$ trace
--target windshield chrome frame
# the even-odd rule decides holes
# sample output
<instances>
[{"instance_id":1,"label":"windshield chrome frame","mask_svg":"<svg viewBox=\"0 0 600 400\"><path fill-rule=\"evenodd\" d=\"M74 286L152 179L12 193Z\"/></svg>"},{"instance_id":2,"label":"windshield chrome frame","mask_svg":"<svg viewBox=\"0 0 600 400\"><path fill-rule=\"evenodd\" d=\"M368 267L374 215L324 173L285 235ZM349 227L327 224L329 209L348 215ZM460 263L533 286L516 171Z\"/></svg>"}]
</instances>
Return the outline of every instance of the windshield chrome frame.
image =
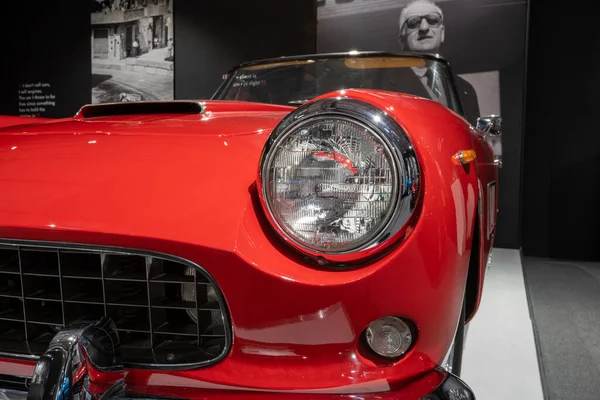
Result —
<instances>
[{"instance_id":1,"label":"windshield chrome frame","mask_svg":"<svg viewBox=\"0 0 600 400\"><path fill-rule=\"evenodd\" d=\"M325 53L290 56L264 59L246 62L238 65L234 67L227 72L226 77L209 100L222 100L226 89L229 85L235 72L247 68L263 65L294 61L311 60L339 59L344 58L387 57L400 57L404 58L409 57L421 59L431 62L438 62L443 70L445 71L448 85L450 103L447 107L465 118L464 110L458 92L454 74L448 61L439 54L404 52L393 53L391 52L371 51L357 52L353 51L351 52Z\"/></svg>"}]
</instances>

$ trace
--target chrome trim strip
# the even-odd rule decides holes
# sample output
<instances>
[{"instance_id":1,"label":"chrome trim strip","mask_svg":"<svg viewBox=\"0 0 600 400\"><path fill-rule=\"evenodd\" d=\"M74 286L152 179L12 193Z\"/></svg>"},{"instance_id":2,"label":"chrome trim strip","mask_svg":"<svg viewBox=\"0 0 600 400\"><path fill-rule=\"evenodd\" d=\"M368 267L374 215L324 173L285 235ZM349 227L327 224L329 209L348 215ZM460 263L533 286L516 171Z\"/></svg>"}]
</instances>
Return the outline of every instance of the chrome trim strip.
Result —
<instances>
[{"instance_id":1,"label":"chrome trim strip","mask_svg":"<svg viewBox=\"0 0 600 400\"><path fill-rule=\"evenodd\" d=\"M18 359L32 361L36 361L40 358L39 357L34 355L24 354L5 352L0 352L0 358L7 357L5 358Z\"/></svg>"},{"instance_id":2,"label":"chrome trim strip","mask_svg":"<svg viewBox=\"0 0 600 400\"><path fill-rule=\"evenodd\" d=\"M481 217L483 210L483 200L484 194L482 184L480 179L478 178L477 180L479 193L478 197L477 212L479 217L481 222Z\"/></svg>"},{"instance_id":3,"label":"chrome trim strip","mask_svg":"<svg viewBox=\"0 0 600 400\"><path fill-rule=\"evenodd\" d=\"M213 365L222 361L227 355L231 349L233 342L233 337L231 321L229 314L229 309L219 286L212 276L208 271L196 263L181 257L164 253L149 250L125 248L124 247L74 243L64 242L57 242L11 239L0 237L0 247L23 247L74 250L82 250L99 253L106 252L113 254L147 256L161 258L186 265L197 269L207 278L210 284L214 287L218 302L222 312L222 317L225 334L225 344L222 352L215 358L206 362L178 364L127 363L124 363L124 367L170 370L177 370L194 369ZM0 353L10 358L37 361L40 357L22 354Z\"/></svg>"},{"instance_id":4,"label":"chrome trim strip","mask_svg":"<svg viewBox=\"0 0 600 400\"><path fill-rule=\"evenodd\" d=\"M254 60L242 63L234 67L234 69L243 68L256 65L290 61L300 61L309 59L316 60L332 58L343 58L352 57L356 58L367 57L403 57L424 59L441 62L448 66L448 61L440 55L435 53L401 51L397 52L371 51L348 51L346 52L340 52L320 53L296 55Z\"/></svg>"},{"instance_id":5,"label":"chrome trim strip","mask_svg":"<svg viewBox=\"0 0 600 400\"><path fill-rule=\"evenodd\" d=\"M486 225L486 230L487 238L490 239L496 227L497 221L497 201L496 197L497 183L496 181L492 181L487 184L487 209L488 209ZM493 191L493 197L491 196ZM494 189L492 192L492 187Z\"/></svg>"}]
</instances>

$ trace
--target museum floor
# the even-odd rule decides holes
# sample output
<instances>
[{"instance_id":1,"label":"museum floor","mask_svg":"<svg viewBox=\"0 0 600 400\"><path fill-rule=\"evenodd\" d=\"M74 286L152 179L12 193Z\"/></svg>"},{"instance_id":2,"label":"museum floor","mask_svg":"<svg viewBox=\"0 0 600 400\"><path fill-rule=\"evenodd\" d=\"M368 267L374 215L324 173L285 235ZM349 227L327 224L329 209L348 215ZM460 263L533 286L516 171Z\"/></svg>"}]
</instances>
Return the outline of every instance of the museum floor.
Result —
<instances>
[{"instance_id":1,"label":"museum floor","mask_svg":"<svg viewBox=\"0 0 600 400\"><path fill-rule=\"evenodd\" d=\"M569 261L528 257L523 257L524 273L529 295L534 329L536 333L544 388L548 400L596 400L600 398L600 262Z\"/></svg>"},{"instance_id":2,"label":"museum floor","mask_svg":"<svg viewBox=\"0 0 600 400\"><path fill-rule=\"evenodd\" d=\"M493 261L486 278L480 310L469 325L463 361L462 377L473 389L478 399L491 400L540 400L544 400L532 323L529 310L519 250L499 249L493 249Z\"/></svg>"},{"instance_id":3,"label":"museum floor","mask_svg":"<svg viewBox=\"0 0 600 400\"><path fill-rule=\"evenodd\" d=\"M464 355L463 378L473 389L478 399L493 400L521 399L526 400L598 400L600 391L600 268L599 263L562 261L521 256L518 250L494 249L493 262L489 270L480 310L469 326Z\"/></svg>"}]
</instances>

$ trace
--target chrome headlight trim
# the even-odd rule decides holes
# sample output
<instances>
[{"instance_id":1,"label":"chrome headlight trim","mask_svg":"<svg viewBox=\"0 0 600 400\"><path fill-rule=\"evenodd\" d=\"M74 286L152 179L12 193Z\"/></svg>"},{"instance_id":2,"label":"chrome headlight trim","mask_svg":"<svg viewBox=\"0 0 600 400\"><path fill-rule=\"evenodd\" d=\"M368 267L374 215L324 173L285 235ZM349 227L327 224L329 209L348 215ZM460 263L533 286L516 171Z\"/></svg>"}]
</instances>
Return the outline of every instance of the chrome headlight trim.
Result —
<instances>
[{"instance_id":1,"label":"chrome headlight trim","mask_svg":"<svg viewBox=\"0 0 600 400\"><path fill-rule=\"evenodd\" d=\"M412 216L419 199L422 185L420 168L414 148L403 128L386 112L366 102L356 99L335 97L317 100L300 107L286 116L272 132L263 149L259 164L259 177L257 187L262 206L268 219L281 238L297 250L316 260L321 264L354 262L374 254L394 243ZM268 170L276 149L283 139L302 125L313 121L318 118L329 118L350 120L354 123L365 126L382 140L393 160L395 175L394 181L396 198L386 221L377 232L369 236L369 240L358 247L341 252L316 251L300 242L287 233L275 216L270 203L267 180L269 176Z\"/></svg>"}]
</instances>

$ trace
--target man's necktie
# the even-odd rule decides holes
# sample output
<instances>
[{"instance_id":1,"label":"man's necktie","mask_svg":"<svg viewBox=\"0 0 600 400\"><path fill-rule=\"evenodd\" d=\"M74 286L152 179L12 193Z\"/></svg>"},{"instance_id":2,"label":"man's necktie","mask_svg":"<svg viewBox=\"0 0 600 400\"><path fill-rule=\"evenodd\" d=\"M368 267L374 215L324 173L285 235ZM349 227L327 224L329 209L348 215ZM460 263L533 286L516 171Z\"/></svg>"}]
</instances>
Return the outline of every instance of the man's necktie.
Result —
<instances>
[{"instance_id":1,"label":"man's necktie","mask_svg":"<svg viewBox=\"0 0 600 400\"><path fill-rule=\"evenodd\" d=\"M427 79L427 84L432 91L433 91L436 96L441 97L442 95L441 86L440 88L439 80L437 79L435 71L434 71L430 68L428 68L425 75Z\"/></svg>"}]
</instances>

